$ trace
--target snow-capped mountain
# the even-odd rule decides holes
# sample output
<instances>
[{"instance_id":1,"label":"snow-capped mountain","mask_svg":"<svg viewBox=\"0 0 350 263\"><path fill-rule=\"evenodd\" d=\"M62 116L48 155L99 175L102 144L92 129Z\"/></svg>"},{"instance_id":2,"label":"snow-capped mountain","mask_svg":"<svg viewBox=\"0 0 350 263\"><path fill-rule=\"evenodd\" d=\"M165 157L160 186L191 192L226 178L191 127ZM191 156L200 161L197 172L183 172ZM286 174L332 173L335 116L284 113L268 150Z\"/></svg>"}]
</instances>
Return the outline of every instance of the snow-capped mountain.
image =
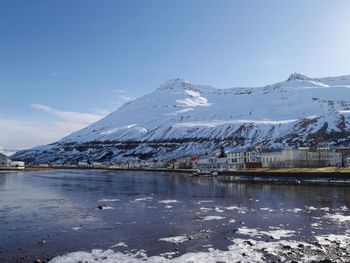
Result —
<instances>
[{"instance_id":1,"label":"snow-capped mountain","mask_svg":"<svg viewBox=\"0 0 350 263\"><path fill-rule=\"evenodd\" d=\"M350 142L350 76L319 78L311 78L294 73L285 81L264 87L248 88L217 89L210 86L197 85L181 79L173 79L166 82L152 93L127 103L101 120L52 144L15 153L16 159L22 159L28 162L54 162L58 163L84 160L114 163L120 160L140 158L144 159L162 157L169 159L210 153L216 150L222 145L228 150L240 147L249 147L257 145L274 148L300 145L347 146Z\"/></svg>"}]
</instances>

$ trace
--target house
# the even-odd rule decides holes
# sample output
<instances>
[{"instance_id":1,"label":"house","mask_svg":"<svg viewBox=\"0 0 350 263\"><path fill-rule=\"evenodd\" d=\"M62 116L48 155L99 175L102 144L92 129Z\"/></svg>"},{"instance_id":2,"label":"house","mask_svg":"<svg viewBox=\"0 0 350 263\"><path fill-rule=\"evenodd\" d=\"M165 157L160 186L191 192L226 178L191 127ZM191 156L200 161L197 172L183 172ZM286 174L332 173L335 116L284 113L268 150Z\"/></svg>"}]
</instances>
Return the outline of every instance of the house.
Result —
<instances>
[{"instance_id":1,"label":"house","mask_svg":"<svg viewBox=\"0 0 350 263\"><path fill-rule=\"evenodd\" d=\"M166 166L166 162L163 158L159 158L157 159L153 159L149 161L149 168L154 168L152 169L161 168L165 168Z\"/></svg>"},{"instance_id":2,"label":"house","mask_svg":"<svg viewBox=\"0 0 350 263\"><path fill-rule=\"evenodd\" d=\"M24 169L25 167L25 163L22 161L11 161L11 167L13 167L19 169Z\"/></svg>"},{"instance_id":3,"label":"house","mask_svg":"<svg viewBox=\"0 0 350 263\"><path fill-rule=\"evenodd\" d=\"M350 157L346 157L344 164L345 167L350 167Z\"/></svg>"},{"instance_id":4,"label":"house","mask_svg":"<svg viewBox=\"0 0 350 263\"><path fill-rule=\"evenodd\" d=\"M335 151L342 154L342 160L343 158L342 162L343 166L348 167L350 167L350 147L342 147L340 148L336 148Z\"/></svg>"},{"instance_id":5,"label":"house","mask_svg":"<svg viewBox=\"0 0 350 263\"><path fill-rule=\"evenodd\" d=\"M243 149L237 149L226 153L228 160L228 169L241 169L258 168L262 167L261 160L261 154L259 150L254 150L250 151Z\"/></svg>"},{"instance_id":6,"label":"house","mask_svg":"<svg viewBox=\"0 0 350 263\"><path fill-rule=\"evenodd\" d=\"M212 157L211 157L200 159L197 160L192 163L194 169L213 169L224 170L228 168L228 158L226 157L222 157L222 158L214 156Z\"/></svg>"},{"instance_id":7,"label":"house","mask_svg":"<svg viewBox=\"0 0 350 263\"><path fill-rule=\"evenodd\" d=\"M11 160L4 154L0 153L0 167L10 167L11 165Z\"/></svg>"},{"instance_id":8,"label":"house","mask_svg":"<svg viewBox=\"0 0 350 263\"><path fill-rule=\"evenodd\" d=\"M90 167L91 166L90 162L86 161L79 161L78 164L79 167Z\"/></svg>"},{"instance_id":9,"label":"house","mask_svg":"<svg viewBox=\"0 0 350 263\"><path fill-rule=\"evenodd\" d=\"M275 168L312 167L342 166L342 154L323 148L314 149L304 148L300 148L298 149L284 149L280 151L269 152L265 152L261 154L262 166L266 168Z\"/></svg>"},{"instance_id":10,"label":"house","mask_svg":"<svg viewBox=\"0 0 350 263\"><path fill-rule=\"evenodd\" d=\"M97 168L103 168L104 166L104 164L103 163L94 161L93 163L92 161L92 167Z\"/></svg>"},{"instance_id":11,"label":"house","mask_svg":"<svg viewBox=\"0 0 350 263\"><path fill-rule=\"evenodd\" d=\"M136 160L131 160L127 161L127 167L125 168L130 169L128 168L133 169L147 168L149 167L149 163L146 161L142 160L138 160L134 159Z\"/></svg>"}]
</instances>

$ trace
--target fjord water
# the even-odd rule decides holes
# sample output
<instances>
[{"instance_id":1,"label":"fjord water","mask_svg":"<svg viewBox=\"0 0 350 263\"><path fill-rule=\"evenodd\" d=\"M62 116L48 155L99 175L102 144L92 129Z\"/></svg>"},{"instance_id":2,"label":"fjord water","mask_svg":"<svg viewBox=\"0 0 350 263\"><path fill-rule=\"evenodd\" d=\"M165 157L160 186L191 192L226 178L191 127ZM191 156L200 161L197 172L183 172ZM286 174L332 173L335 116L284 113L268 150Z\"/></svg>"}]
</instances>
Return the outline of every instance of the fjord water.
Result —
<instances>
[{"instance_id":1,"label":"fjord water","mask_svg":"<svg viewBox=\"0 0 350 263\"><path fill-rule=\"evenodd\" d=\"M349 226L350 191L348 187L305 185L283 185L248 183L239 183L229 184L216 182L215 178L193 177L189 175L167 172L79 170L57 170L48 172L0 173L0 261L9 262L16 261L31 262L37 258L44 260L76 251L89 251L93 249L112 250L130 255L137 253L149 256L161 255L168 258L180 256L189 252L207 252L214 249L225 251L235 238L263 240L294 240L300 242L314 242L316 236L331 235L347 237L346 231ZM345 250L343 257L348 257Z\"/></svg>"}]
</instances>

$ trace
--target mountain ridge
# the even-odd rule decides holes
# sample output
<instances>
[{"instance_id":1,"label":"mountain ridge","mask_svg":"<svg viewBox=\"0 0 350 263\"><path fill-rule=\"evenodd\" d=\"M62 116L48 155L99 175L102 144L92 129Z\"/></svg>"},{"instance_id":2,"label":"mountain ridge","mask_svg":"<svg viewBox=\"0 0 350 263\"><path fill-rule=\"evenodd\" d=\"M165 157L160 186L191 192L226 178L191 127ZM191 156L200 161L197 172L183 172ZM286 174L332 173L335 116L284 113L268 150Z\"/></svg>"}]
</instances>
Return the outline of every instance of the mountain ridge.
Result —
<instances>
[{"instance_id":1,"label":"mountain ridge","mask_svg":"<svg viewBox=\"0 0 350 263\"><path fill-rule=\"evenodd\" d=\"M222 145L229 149L240 147L252 147L258 145L269 148L278 148L297 145L312 146L320 143L332 147L349 145L350 109L350 76L319 78L310 78L298 73L293 73L284 81L262 87L218 89L208 85L198 85L179 78L168 80L153 92L125 104L101 120L54 143L47 146L42 146L16 153L15 157L31 163L47 162L56 163L85 160L112 163L128 159L142 159L163 157L168 159L186 157L193 155L204 155L214 151Z\"/></svg>"}]
</instances>

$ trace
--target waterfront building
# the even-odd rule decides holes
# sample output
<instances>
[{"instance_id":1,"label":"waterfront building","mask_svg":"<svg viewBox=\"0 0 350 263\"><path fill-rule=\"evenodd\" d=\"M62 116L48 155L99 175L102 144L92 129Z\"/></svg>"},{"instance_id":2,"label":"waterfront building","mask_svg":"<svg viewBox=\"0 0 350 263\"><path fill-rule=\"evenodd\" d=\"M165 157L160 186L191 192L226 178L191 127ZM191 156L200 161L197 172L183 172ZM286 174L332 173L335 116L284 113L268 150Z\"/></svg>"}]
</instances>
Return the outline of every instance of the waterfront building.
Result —
<instances>
[{"instance_id":1,"label":"waterfront building","mask_svg":"<svg viewBox=\"0 0 350 263\"><path fill-rule=\"evenodd\" d=\"M213 156L211 157L199 159L198 160L193 162L193 168L196 169L210 169L224 170L228 169L228 158L226 157L218 158L220 157Z\"/></svg>"},{"instance_id":2,"label":"waterfront building","mask_svg":"<svg viewBox=\"0 0 350 263\"><path fill-rule=\"evenodd\" d=\"M214 156L198 159L193 162L193 168L198 169L224 170L235 170L255 168L262 168L261 159L261 153L259 149L250 150L244 149L237 149L223 153L223 149L219 150Z\"/></svg>"},{"instance_id":3,"label":"waterfront building","mask_svg":"<svg viewBox=\"0 0 350 263\"><path fill-rule=\"evenodd\" d=\"M261 160L261 152L257 150L247 151L249 150L243 149L236 149L238 150L231 151L227 153L226 154L228 158L228 169L241 169L256 168L260 168L262 167Z\"/></svg>"},{"instance_id":4,"label":"waterfront building","mask_svg":"<svg viewBox=\"0 0 350 263\"><path fill-rule=\"evenodd\" d=\"M288 168L317 167L338 166L342 166L342 154L325 148L312 149L306 148L301 148L297 149L283 149L279 151L269 152L265 152L261 154L262 167L267 168Z\"/></svg>"},{"instance_id":5,"label":"waterfront building","mask_svg":"<svg viewBox=\"0 0 350 263\"><path fill-rule=\"evenodd\" d=\"M7 156L4 154L0 153L0 167L10 167L11 165L11 161L8 156Z\"/></svg>"},{"instance_id":6,"label":"waterfront building","mask_svg":"<svg viewBox=\"0 0 350 263\"><path fill-rule=\"evenodd\" d=\"M24 169L25 167L25 162L21 161L11 161L11 167L13 167L19 169Z\"/></svg>"}]
</instances>

